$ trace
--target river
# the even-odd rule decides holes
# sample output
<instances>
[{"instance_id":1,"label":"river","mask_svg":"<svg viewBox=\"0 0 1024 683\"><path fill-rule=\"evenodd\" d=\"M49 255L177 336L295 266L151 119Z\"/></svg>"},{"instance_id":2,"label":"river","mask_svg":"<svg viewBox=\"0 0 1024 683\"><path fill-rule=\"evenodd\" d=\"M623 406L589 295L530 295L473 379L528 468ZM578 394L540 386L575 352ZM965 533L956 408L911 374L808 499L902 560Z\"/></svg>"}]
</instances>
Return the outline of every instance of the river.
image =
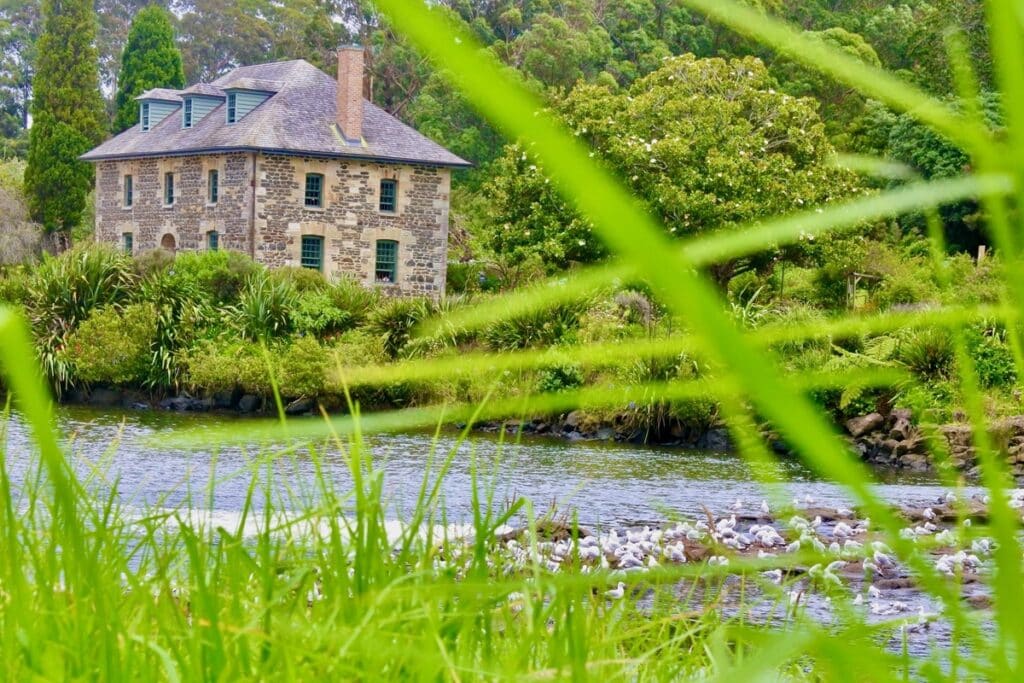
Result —
<instances>
[{"instance_id":1,"label":"river","mask_svg":"<svg viewBox=\"0 0 1024 683\"><path fill-rule=\"evenodd\" d=\"M551 508L576 511L581 525L598 527L639 525L703 513L703 505L719 514L740 498L750 504L765 498L780 500L809 496L825 506L848 505L852 502L840 487L822 479L795 458L782 458L780 467L788 483L772 487L761 484L756 472L735 454L592 442L569 442L531 437L521 442L501 442L492 435L475 434L459 446L457 432L444 432L437 441L437 462L454 448L459 449L441 488L449 521L468 521L471 511L471 482L474 454L485 479L493 472L496 504L522 496L532 501L538 512ZM101 492L116 480L121 498L127 505L192 506L230 515L243 505L258 456L272 454L274 487L280 492L309 490L315 468L307 451L280 446L252 447L226 446L214 449L188 450L160 445L160 436L175 430L204 430L230 422L245 430L245 422L233 415L175 413L160 411L101 411L79 407L61 407L58 420L81 475L94 474L90 485ZM404 518L415 501L432 451L433 433L413 433L368 436L375 465L384 471L386 497L391 516ZM876 493L892 503L908 505L932 502L943 490L932 474L876 470ZM7 467L17 485L35 463L25 426L15 415L7 426ZM352 487L347 465L337 450L326 450L325 471L342 493ZM265 468L256 476L265 477Z\"/></svg>"}]
</instances>

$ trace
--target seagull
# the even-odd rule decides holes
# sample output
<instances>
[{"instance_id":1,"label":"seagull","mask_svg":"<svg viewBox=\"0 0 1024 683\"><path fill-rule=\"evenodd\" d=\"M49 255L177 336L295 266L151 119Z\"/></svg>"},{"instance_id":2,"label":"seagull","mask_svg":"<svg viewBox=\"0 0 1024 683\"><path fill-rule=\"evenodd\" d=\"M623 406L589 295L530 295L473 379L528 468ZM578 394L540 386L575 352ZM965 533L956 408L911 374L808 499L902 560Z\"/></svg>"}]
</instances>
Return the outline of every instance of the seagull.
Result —
<instances>
[{"instance_id":1,"label":"seagull","mask_svg":"<svg viewBox=\"0 0 1024 683\"><path fill-rule=\"evenodd\" d=\"M608 598L615 600L621 599L624 595L625 591L625 583L619 581L616 588L606 591L605 594Z\"/></svg>"},{"instance_id":2,"label":"seagull","mask_svg":"<svg viewBox=\"0 0 1024 683\"><path fill-rule=\"evenodd\" d=\"M760 511L762 515L766 515L766 516L770 514L770 509L768 504L766 500L762 500L760 507Z\"/></svg>"},{"instance_id":3,"label":"seagull","mask_svg":"<svg viewBox=\"0 0 1024 683\"><path fill-rule=\"evenodd\" d=\"M862 605L864 601L863 594L858 593L855 597L852 602L853 605L857 605L858 606Z\"/></svg>"},{"instance_id":4,"label":"seagull","mask_svg":"<svg viewBox=\"0 0 1024 683\"><path fill-rule=\"evenodd\" d=\"M931 507L926 507L923 512L924 519L930 521L934 520L936 516L934 512Z\"/></svg>"},{"instance_id":5,"label":"seagull","mask_svg":"<svg viewBox=\"0 0 1024 683\"><path fill-rule=\"evenodd\" d=\"M873 599L877 598L881 595L881 591L877 587L872 584L868 588L868 593L869 597Z\"/></svg>"}]
</instances>

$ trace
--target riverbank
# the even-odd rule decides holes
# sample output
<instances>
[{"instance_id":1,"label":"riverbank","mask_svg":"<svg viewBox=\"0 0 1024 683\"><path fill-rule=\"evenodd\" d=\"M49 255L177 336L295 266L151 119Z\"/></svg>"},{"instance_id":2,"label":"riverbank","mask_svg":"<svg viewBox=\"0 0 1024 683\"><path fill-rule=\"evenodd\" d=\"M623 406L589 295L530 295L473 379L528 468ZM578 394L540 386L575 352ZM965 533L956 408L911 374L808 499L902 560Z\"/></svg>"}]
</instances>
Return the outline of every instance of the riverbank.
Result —
<instances>
[{"instance_id":1,"label":"riverbank","mask_svg":"<svg viewBox=\"0 0 1024 683\"><path fill-rule=\"evenodd\" d=\"M925 472L943 470L976 481L981 473L969 425L958 423L945 424L931 430L930 440L907 409L893 409L885 415L876 412L848 419L835 426L846 435L852 449L865 463L884 468ZM620 416L607 419L608 410L598 415L577 410L550 417L482 421L473 428L479 432L564 440L570 442L611 442L716 452L732 452L734 445L726 426L717 424L671 422L656 429L638 427L635 422ZM157 399L140 391L99 388L91 391L75 390L63 396L63 404L131 410L157 410L187 413L222 412L235 415L257 417L277 414L276 404L262 397L238 391L222 392L205 397L196 397L185 394ZM1024 484L1024 419L1023 415L996 419L991 422L988 436L997 453L1005 459L1009 472L1019 484ZM321 406L313 399L299 399L283 403L285 414L293 417L319 415ZM790 453L785 443L769 430L764 430L765 441L778 454ZM466 425L457 423L451 426L461 428Z\"/></svg>"}]
</instances>

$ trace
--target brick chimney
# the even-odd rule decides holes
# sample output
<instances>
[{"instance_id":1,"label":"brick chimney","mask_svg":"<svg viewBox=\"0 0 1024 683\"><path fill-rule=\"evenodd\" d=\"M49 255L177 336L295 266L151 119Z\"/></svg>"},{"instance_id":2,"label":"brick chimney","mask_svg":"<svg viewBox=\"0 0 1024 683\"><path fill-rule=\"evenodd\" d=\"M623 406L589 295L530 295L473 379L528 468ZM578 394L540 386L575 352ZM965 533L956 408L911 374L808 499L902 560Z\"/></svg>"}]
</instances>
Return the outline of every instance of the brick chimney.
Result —
<instances>
[{"instance_id":1,"label":"brick chimney","mask_svg":"<svg viewBox=\"0 0 1024 683\"><path fill-rule=\"evenodd\" d=\"M359 143L362 139L364 64L364 53L361 45L342 46L338 51L338 70L336 96L337 104L337 117L336 121L343 136L347 142Z\"/></svg>"}]
</instances>

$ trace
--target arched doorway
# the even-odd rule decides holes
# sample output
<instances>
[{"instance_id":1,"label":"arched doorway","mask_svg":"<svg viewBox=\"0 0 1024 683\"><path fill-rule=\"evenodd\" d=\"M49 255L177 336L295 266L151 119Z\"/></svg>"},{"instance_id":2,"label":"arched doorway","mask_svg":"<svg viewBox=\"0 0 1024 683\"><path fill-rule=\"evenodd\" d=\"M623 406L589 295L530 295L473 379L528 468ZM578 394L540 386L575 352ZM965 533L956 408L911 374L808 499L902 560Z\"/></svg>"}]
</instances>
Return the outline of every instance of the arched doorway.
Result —
<instances>
[{"instance_id":1,"label":"arched doorway","mask_svg":"<svg viewBox=\"0 0 1024 683\"><path fill-rule=\"evenodd\" d=\"M165 233L161 239L161 247L166 250L172 254L174 254L176 250L176 240L174 235L170 233Z\"/></svg>"}]
</instances>

